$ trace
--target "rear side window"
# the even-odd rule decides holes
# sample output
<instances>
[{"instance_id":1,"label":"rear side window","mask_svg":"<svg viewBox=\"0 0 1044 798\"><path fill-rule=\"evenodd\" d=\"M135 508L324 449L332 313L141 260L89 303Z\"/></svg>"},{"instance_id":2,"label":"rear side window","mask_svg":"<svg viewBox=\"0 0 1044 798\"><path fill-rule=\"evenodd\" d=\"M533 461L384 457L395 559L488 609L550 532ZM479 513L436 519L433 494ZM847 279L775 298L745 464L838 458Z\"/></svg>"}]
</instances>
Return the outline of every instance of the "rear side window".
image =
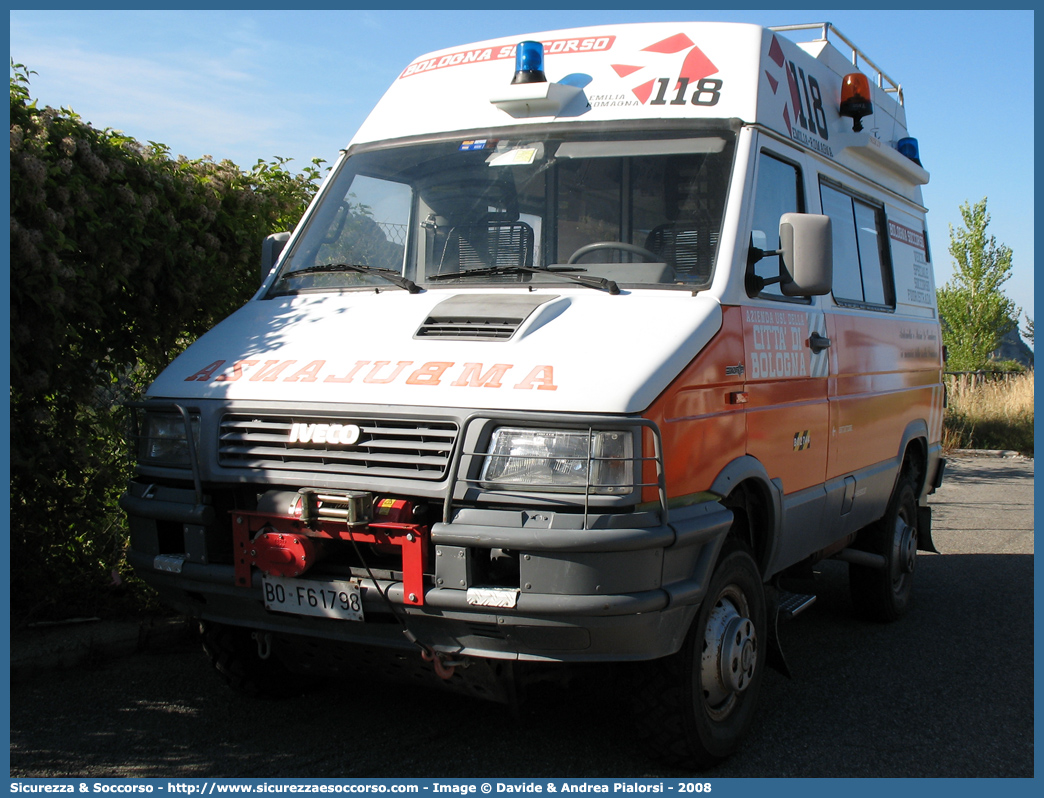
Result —
<instances>
[{"instance_id":1,"label":"rear side window","mask_svg":"<svg viewBox=\"0 0 1044 798\"><path fill-rule=\"evenodd\" d=\"M888 254L884 212L882 207L875 205L840 188L823 183L820 187L823 213L831 217L833 241L833 294L836 301L885 309L894 309L895 303L890 261Z\"/></svg>"}]
</instances>

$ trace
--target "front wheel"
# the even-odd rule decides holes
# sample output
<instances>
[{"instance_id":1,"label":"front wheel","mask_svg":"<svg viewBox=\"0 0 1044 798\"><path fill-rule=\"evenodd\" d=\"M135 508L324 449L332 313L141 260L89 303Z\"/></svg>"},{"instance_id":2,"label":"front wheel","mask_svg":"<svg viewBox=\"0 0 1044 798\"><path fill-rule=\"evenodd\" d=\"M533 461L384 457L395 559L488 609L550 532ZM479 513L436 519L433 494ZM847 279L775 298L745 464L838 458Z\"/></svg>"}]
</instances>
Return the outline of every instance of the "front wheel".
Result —
<instances>
[{"instance_id":1,"label":"front wheel","mask_svg":"<svg viewBox=\"0 0 1044 798\"><path fill-rule=\"evenodd\" d=\"M767 642L767 616L763 584L758 569L747 549L737 542L727 541L716 567L707 594L681 648L675 655L647 664L647 675L637 694L637 722L640 739L650 755L668 764L701 769L714 765L735 750L750 725L755 709L766 662Z\"/></svg>"},{"instance_id":2,"label":"front wheel","mask_svg":"<svg viewBox=\"0 0 1044 798\"><path fill-rule=\"evenodd\" d=\"M885 568L878 568L849 564L849 578L851 597L856 614L870 620L889 622L896 620L905 614L910 604L918 543L918 509L915 482L904 472L895 488L884 517L862 533L865 539L857 541L857 546L872 553L882 555L885 560Z\"/></svg>"}]
</instances>

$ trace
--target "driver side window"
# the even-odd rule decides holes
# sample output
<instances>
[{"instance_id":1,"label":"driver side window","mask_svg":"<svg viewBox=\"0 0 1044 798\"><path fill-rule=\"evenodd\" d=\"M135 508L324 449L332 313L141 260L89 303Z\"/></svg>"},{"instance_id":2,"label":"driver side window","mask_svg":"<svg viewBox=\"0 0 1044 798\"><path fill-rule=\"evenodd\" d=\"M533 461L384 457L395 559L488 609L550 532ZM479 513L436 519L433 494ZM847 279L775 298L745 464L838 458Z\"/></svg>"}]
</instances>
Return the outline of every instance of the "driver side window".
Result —
<instances>
[{"instance_id":1,"label":"driver side window","mask_svg":"<svg viewBox=\"0 0 1044 798\"><path fill-rule=\"evenodd\" d=\"M750 245L766 252L779 249L779 222L782 214L790 212L804 212L805 206L800 171L798 167L762 151L759 165L754 205L754 214ZM761 278L767 279L779 276L781 259L777 256L766 256L752 266L754 273ZM764 286L757 296L783 299L778 282Z\"/></svg>"}]
</instances>

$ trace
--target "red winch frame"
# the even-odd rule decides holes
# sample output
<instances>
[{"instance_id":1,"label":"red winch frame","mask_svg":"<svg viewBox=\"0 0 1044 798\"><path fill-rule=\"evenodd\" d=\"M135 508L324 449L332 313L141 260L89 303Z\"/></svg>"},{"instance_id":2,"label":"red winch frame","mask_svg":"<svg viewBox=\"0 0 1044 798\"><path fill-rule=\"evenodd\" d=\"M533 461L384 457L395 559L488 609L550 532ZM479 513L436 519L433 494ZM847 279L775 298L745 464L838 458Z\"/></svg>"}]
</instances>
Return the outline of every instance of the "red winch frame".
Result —
<instances>
[{"instance_id":1,"label":"red winch frame","mask_svg":"<svg viewBox=\"0 0 1044 798\"><path fill-rule=\"evenodd\" d=\"M259 533L275 533L295 538L307 537L319 540L338 540L397 547L401 549L404 603L415 606L424 606L424 574L427 570L430 533L430 526L393 520L374 521L354 528L339 520L316 520L309 526L299 517L251 511L238 510L232 512L235 555L234 573L236 586L251 587L252 570L256 563L256 549L250 545ZM374 501L374 513L392 520L408 515L409 504L402 500L387 500ZM302 575L313 564L308 562L301 570Z\"/></svg>"}]
</instances>

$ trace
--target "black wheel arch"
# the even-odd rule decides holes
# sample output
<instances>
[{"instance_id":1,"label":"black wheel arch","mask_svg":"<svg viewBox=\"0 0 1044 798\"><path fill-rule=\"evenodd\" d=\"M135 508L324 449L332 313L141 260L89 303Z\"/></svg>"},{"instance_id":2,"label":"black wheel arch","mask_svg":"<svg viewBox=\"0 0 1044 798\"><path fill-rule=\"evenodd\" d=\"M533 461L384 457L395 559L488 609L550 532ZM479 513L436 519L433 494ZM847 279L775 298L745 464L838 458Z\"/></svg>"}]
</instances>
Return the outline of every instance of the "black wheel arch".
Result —
<instances>
[{"instance_id":1,"label":"black wheel arch","mask_svg":"<svg viewBox=\"0 0 1044 798\"><path fill-rule=\"evenodd\" d=\"M720 503L733 511L735 519L729 534L738 537L749 549L762 576L766 571L777 544L782 517L782 489L778 482L770 479L762 463L751 455L745 455L730 462L719 474L712 485L711 491L723 497Z\"/></svg>"},{"instance_id":2,"label":"black wheel arch","mask_svg":"<svg viewBox=\"0 0 1044 798\"><path fill-rule=\"evenodd\" d=\"M904 431L897 453L897 467L894 488L898 484L904 473L910 472L914 478L916 494L921 498L925 495L928 470L928 440L929 436L927 423L922 419L916 419L908 424Z\"/></svg>"}]
</instances>

